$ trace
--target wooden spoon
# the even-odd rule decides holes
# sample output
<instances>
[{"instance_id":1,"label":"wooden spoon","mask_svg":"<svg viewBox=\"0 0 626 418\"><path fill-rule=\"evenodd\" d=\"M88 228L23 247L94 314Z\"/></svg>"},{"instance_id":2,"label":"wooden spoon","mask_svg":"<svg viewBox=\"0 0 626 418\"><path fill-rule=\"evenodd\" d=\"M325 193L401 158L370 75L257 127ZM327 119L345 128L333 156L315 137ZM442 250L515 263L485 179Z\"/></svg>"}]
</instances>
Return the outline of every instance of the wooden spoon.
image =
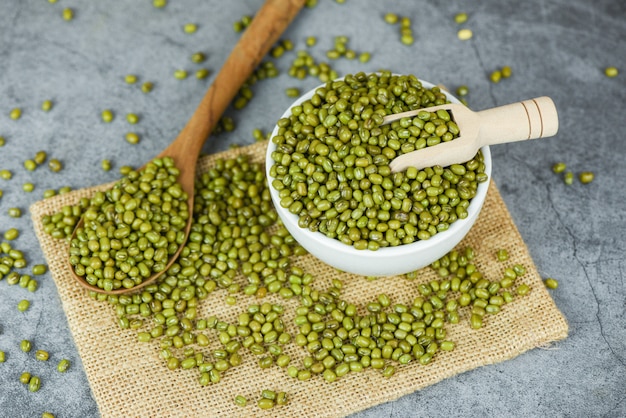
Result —
<instances>
[{"instance_id":1,"label":"wooden spoon","mask_svg":"<svg viewBox=\"0 0 626 418\"><path fill-rule=\"evenodd\" d=\"M238 91L304 5L305 0L266 0L236 45L188 122L173 142L156 157L172 157L180 173L178 181L188 195L189 219L185 229L186 238L191 228L196 165L199 154L206 139ZM171 266L182 250L184 245L180 245L178 251L170 258L166 267L161 273L154 274L146 279L140 284L129 289L124 288L108 291L91 285L71 270L73 276L83 287L96 292L110 294L121 294L135 291L154 281ZM72 240L75 236L76 230L84 224L81 218L72 235Z\"/></svg>"},{"instance_id":2,"label":"wooden spoon","mask_svg":"<svg viewBox=\"0 0 626 418\"><path fill-rule=\"evenodd\" d=\"M459 127L460 136L453 140L417 150L398 156L391 161L390 166L392 172L399 172L411 167L420 169L437 165L445 167L452 164L465 162L474 157L481 146L490 145L554 136L558 130L558 117L556 108L552 100L548 97L540 97L477 112L473 111L461 104L446 104L389 115L383 118L383 124L387 124L405 117L412 117L424 110L431 112L444 109L451 113L451 117Z\"/></svg>"}]
</instances>

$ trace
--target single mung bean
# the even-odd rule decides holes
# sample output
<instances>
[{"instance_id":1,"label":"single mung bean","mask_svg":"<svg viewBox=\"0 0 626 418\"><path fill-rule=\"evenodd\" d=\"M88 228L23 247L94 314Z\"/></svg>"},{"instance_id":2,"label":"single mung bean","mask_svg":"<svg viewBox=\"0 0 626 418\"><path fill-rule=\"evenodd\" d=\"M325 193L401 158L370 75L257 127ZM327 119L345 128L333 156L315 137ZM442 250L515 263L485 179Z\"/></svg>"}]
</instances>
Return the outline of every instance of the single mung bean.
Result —
<instances>
[{"instance_id":1,"label":"single mung bean","mask_svg":"<svg viewBox=\"0 0 626 418\"><path fill-rule=\"evenodd\" d=\"M509 66L503 66L501 69L501 74L503 78L508 78L511 76L512 72L511 67Z\"/></svg>"},{"instance_id":2,"label":"single mung bean","mask_svg":"<svg viewBox=\"0 0 626 418\"><path fill-rule=\"evenodd\" d=\"M260 398L257 402L258 407L265 410L273 408L275 405L275 404L274 400L265 398Z\"/></svg>"},{"instance_id":3,"label":"single mung bean","mask_svg":"<svg viewBox=\"0 0 626 418\"><path fill-rule=\"evenodd\" d=\"M127 122L131 124L135 124L138 122L139 118L135 113L128 113L126 116Z\"/></svg>"},{"instance_id":4,"label":"single mung bean","mask_svg":"<svg viewBox=\"0 0 626 418\"><path fill-rule=\"evenodd\" d=\"M460 85L456 90L456 94L461 97L467 96L469 93L469 88L465 85Z\"/></svg>"},{"instance_id":5,"label":"single mung bean","mask_svg":"<svg viewBox=\"0 0 626 418\"><path fill-rule=\"evenodd\" d=\"M124 79L127 84L134 84L137 82L138 78L136 75L133 74L129 74L125 76Z\"/></svg>"},{"instance_id":6,"label":"single mung bean","mask_svg":"<svg viewBox=\"0 0 626 418\"><path fill-rule=\"evenodd\" d=\"M4 232L4 239L8 241L10 241L14 240L19 237L19 231L15 228L11 228Z\"/></svg>"},{"instance_id":7,"label":"single mung bean","mask_svg":"<svg viewBox=\"0 0 626 418\"><path fill-rule=\"evenodd\" d=\"M1 171L0 169L0 178L4 179L5 180L9 180L11 179L13 175L12 172L6 169L2 169Z\"/></svg>"},{"instance_id":8,"label":"single mung bean","mask_svg":"<svg viewBox=\"0 0 626 418\"><path fill-rule=\"evenodd\" d=\"M495 70L490 73L489 78L492 83L499 83L502 77L502 73L501 70Z\"/></svg>"},{"instance_id":9,"label":"single mung bean","mask_svg":"<svg viewBox=\"0 0 626 418\"><path fill-rule=\"evenodd\" d=\"M605 67L604 73L607 77L612 78L616 77L619 73L617 67L611 66L606 68Z\"/></svg>"},{"instance_id":10,"label":"single mung bean","mask_svg":"<svg viewBox=\"0 0 626 418\"><path fill-rule=\"evenodd\" d=\"M40 361L47 361L49 357L49 353L47 351L43 350L37 350L35 354L35 358Z\"/></svg>"},{"instance_id":11,"label":"single mung bean","mask_svg":"<svg viewBox=\"0 0 626 418\"><path fill-rule=\"evenodd\" d=\"M103 122L108 123L112 122L114 118L114 115L113 113L110 109L106 109L101 112L101 118Z\"/></svg>"},{"instance_id":12,"label":"single mung bean","mask_svg":"<svg viewBox=\"0 0 626 418\"><path fill-rule=\"evenodd\" d=\"M30 352L32 348L32 343L28 340L22 340L20 344L20 349L24 352Z\"/></svg>"},{"instance_id":13,"label":"single mung bean","mask_svg":"<svg viewBox=\"0 0 626 418\"><path fill-rule=\"evenodd\" d=\"M4 351L0 350L0 363L4 363L6 360L6 353Z\"/></svg>"},{"instance_id":14,"label":"single mung bean","mask_svg":"<svg viewBox=\"0 0 626 418\"><path fill-rule=\"evenodd\" d=\"M43 412L41 418L55 418L54 414L53 414L49 412Z\"/></svg>"},{"instance_id":15,"label":"single mung bean","mask_svg":"<svg viewBox=\"0 0 626 418\"><path fill-rule=\"evenodd\" d=\"M110 171L111 169L111 164L110 160L106 159L103 159L101 162L101 167L103 170L104 171Z\"/></svg>"},{"instance_id":16,"label":"single mung bean","mask_svg":"<svg viewBox=\"0 0 626 418\"><path fill-rule=\"evenodd\" d=\"M207 78L210 73L209 69L203 68L196 71L195 75L197 79L203 79Z\"/></svg>"},{"instance_id":17,"label":"single mung bean","mask_svg":"<svg viewBox=\"0 0 626 418\"><path fill-rule=\"evenodd\" d=\"M132 132L128 132L125 136L125 140L129 143L134 145L139 143L140 139L139 135L136 133Z\"/></svg>"},{"instance_id":18,"label":"single mung bean","mask_svg":"<svg viewBox=\"0 0 626 418\"><path fill-rule=\"evenodd\" d=\"M579 179L581 183L586 184L591 183L594 179L595 176L593 172L588 171L584 171L579 174Z\"/></svg>"},{"instance_id":19,"label":"single mung bean","mask_svg":"<svg viewBox=\"0 0 626 418\"><path fill-rule=\"evenodd\" d=\"M569 171L564 173L564 182L566 185L570 185L573 184L574 179L574 175L573 172Z\"/></svg>"},{"instance_id":20,"label":"single mung bean","mask_svg":"<svg viewBox=\"0 0 626 418\"><path fill-rule=\"evenodd\" d=\"M247 404L247 400L244 396L240 395L236 395L238 396L235 396L234 401L235 404L241 407L245 407Z\"/></svg>"},{"instance_id":21,"label":"single mung bean","mask_svg":"<svg viewBox=\"0 0 626 418\"><path fill-rule=\"evenodd\" d=\"M73 20L74 16L74 12L73 9L69 8L64 8L62 12L62 18L67 21L69 21Z\"/></svg>"},{"instance_id":22,"label":"single mung bean","mask_svg":"<svg viewBox=\"0 0 626 418\"><path fill-rule=\"evenodd\" d=\"M58 159L54 158L53 158L48 161L48 168L53 172L58 172L62 170L63 166L61 162Z\"/></svg>"},{"instance_id":23,"label":"single mung bean","mask_svg":"<svg viewBox=\"0 0 626 418\"><path fill-rule=\"evenodd\" d=\"M22 117L22 112L21 108L15 108L10 111L9 116L11 119L16 120L20 119L21 115Z\"/></svg>"},{"instance_id":24,"label":"single mung bean","mask_svg":"<svg viewBox=\"0 0 626 418\"><path fill-rule=\"evenodd\" d=\"M566 169L566 164L562 162L557 162L552 166L552 170L553 172L558 174L564 172Z\"/></svg>"},{"instance_id":25,"label":"single mung bean","mask_svg":"<svg viewBox=\"0 0 626 418\"><path fill-rule=\"evenodd\" d=\"M558 288L559 283L558 282L556 279L550 278L546 278L544 281L545 286L550 289L554 289Z\"/></svg>"},{"instance_id":26,"label":"single mung bean","mask_svg":"<svg viewBox=\"0 0 626 418\"><path fill-rule=\"evenodd\" d=\"M29 193L33 191L35 187L33 183L27 182L22 185L22 188L24 192L28 192Z\"/></svg>"},{"instance_id":27,"label":"single mung bean","mask_svg":"<svg viewBox=\"0 0 626 418\"><path fill-rule=\"evenodd\" d=\"M64 373L69 369L70 365L70 361L66 359L62 359L58 364L57 367L57 371L63 373Z\"/></svg>"},{"instance_id":28,"label":"single mung bean","mask_svg":"<svg viewBox=\"0 0 626 418\"><path fill-rule=\"evenodd\" d=\"M17 307L18 311L23 312L24 312L29 309L30 305L30 301L26 300L22 300L18 303Z\"/></svg>"},{"instance_id":29,"label":"single mung bean","mask_svg":"<svg viewBox=\"0 0 626 418\"><path fill-rule=\"evenodd\" d=\"M463 41L471 39L473 37L473 33L470 29L464 28L465 29L460 29L457 34L458 39L462 40Z\"/></svg>"},{"instance_id":30,"label":"single mung bean","mask_svg":"<svg viewBox=\"0 0 626 418\"><path fill-rule=\"evenodd\" d=\"M32 392L36 392L40 389L41 383L41 381L39 377L37 376L31 376L30 380L29 381L29 391Z\"/></svg>"},{"instance_id":31,"label":"single mung bean","mask_svg":"<svg viewBox=\"0 0 626 418\"><path fill-rule=\"evenodd\" d=\"M521 296L528 294L530 291L530 287L526 284L521 284L517 287L516 292L517 294Z\"/></svg>"},{"instance_id":32,"label":"single mung bean","mask_svg":"<svg viewBox=\"0 0 626 418\"><path fill-rule=\"evenodd\" d=\"M145 81L147 82L142 83L141 87L141 91L144 93L149 93L153 90L154 86L154 83L149 81Z\"/></svg>"},{"instance_id":33,"label":"single mung bean","mask_svg":"<svg viewBox=\"0 0 626 418\"><path fill-rule=\"evenodd\" d=\"M183 28L184 32L189 34L194 33L197 31L197 25L192 23L188 23L183 26Z\"/></svg>"},{"instance_id":34,"label":"single mung bean","mask_svg":"<svg viewBox=\"0 0 626 418\"><path fill-rule=\"evenodd\" d=\"M464 23L467 21L468 17L467 13L463 12L459 13L457 13L454 17L454 19L455 23L460 24Z\"/></svg>"},{"instance_id":35,"label":"single mung bean","mask_svg":"<svg viewBox=\"0 0 626 418\"><path fill-rule=\"evenodd\" d=\"M30 159L26 160L25 160L23 164L25 169L29 171L34 171L37 167L37 165L34 160Z\"/></svg>"},{"instance_id":36,"label":"single mung bean","mask_svg":"<svg viewBox=\"0 0 626 418\"><path fill-rule=\"evenodd\" d=\"M31 373L29 372L23 372L20 376L19 381L20 379L20 383L24 384L28 384L31 378Z\"/></svg>"},{"instance_id":37,"label":"single mung bean","mask_svg":"<svg viewBox=\"0 0 626 418\"><path fill-rule=\"evenodd\" d=\"M174 71L174 76L175 78L180 80L185 79L188 77L188 73L186 70L180 69L178 69Z\"/></svg>"}]
</instances>

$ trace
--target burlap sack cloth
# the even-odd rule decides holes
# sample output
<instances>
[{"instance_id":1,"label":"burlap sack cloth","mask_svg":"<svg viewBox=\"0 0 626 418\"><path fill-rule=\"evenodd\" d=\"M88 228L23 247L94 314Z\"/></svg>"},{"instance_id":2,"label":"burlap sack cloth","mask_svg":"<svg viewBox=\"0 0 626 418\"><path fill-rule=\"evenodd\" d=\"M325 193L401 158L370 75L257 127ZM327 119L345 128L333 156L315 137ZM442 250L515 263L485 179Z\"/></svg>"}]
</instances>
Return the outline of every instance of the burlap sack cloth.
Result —
<instances>
[{"instance_id":1,"label":"burlap sack cloth","mask_svg":"<svg viewBox=\"0 0 626 418\"><path fill-rule=\"evenodd\" d=\"M368 369L360 373L350 373L330 385L319 376L303 382L289 377L285 370L274 365L269 369L260 369L255 356L245 349L241 349L243 364L225 372L221 382L205 387L199 386L197 369L170 371L159 356L159 342L137 343L136 331L119 329L113 307L93 300L70 278L66 242L53 239L42 231L41 217L59 210L63 205L75 203L80 197L91 195L96 188L79 190L36 203L30 208L35 228L56 285L94 396L103 417L208 417L261 416L316 417L344 416L380 403L390 401L462 372L510 359L528 350L565 338L568 331L567 323L551 299L495 186L492 181L483 210L475 225L459 247L472 246L477 254L476 264L489 280L501 279L504 269L515 263L523 264L528 272L518 280L532 286L530 294L506 305L496 316L487 316L483 329L473 330L469 327L467 311L462 311L459 325L447 325L447 338L457 343L454 351L438 353L429 365L423 366L416 361L397 368L395 375L387 379L379 371ZM338 278L344 282L343 298L355 304L365 304L384 292L395 302L410 304L417 293L417 285L437 278L430 268L423 269L416 280L392 277L369 281L362 277L339 273L309 255L293 262L316 276L314 287L324 289L331 278ZM228 306L223 302L227 292L219 289L203 302L200 317L214 316L231 323L251 304L260 302L254 298L239 295L237 306ZM228 158L241 153L249 154L254 161L263 162L266 143L257 144L202 158L198 170L206 170L216 158ZM264 411L255 404L263 389L287 391L290 401L287 405ZM292 317L297 300L267 299L285 306L284 322L293 336L296 332ZM292 364L299 365L305 350L289 343ZM509 262L496 262L495 253L500 248L508 249ZM249 399L248 406L244 408L234 405L233 398L239 394ZM216 335L208 333L217 349Z\"/></svg>"}]
</instances>

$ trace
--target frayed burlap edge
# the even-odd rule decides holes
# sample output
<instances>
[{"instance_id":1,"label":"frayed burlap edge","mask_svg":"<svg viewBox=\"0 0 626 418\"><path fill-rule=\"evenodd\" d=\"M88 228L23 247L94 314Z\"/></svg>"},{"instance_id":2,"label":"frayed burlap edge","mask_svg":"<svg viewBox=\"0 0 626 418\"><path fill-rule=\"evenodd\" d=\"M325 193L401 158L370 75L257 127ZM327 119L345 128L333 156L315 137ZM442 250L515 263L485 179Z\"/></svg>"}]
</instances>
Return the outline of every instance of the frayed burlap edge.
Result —
<instances>
[{"instance_id":1,"label":"frayed burlap edge","mask_svg":"<svg viewBox=\"0 0 626 418\"><path fill-rule=\"evenodd\" d=\"M375 370L349 374L329 385L319 377L303 382L288 377L286 371L276 366L265 370L259 368L255 356L242 349L243 364L226 372L220 383L205 387L199 386L197 369L169 371L159 357L159 342L137 343L136 331L122 330L118 327L114 309L107 304L94 301L71 278L66 260L67 242L53 239L44 232L40 218L108 186L104 185L75 191L35 203L30 208L34 227L58 290L69 325L95 399L103 417L163 417L256 416L317 417L344 416L402 396L463 372L513 358L530 349L544 346L567 337L568 325L548 293L493 181L480 217L459 247L472 246L476 251L478 268L491 280L500 279L506 267L518 262L526 267L527 273L518 280L531 286L531 293L505 306L499 314L487 317L483 329L471 330L467 322L467 312L461 313L461 323L447 328L447 338L457 343L454 352L439 352L428 366L415 362L398 367L394 376L386 380ZM417 279L411 281L398 277L390 277L369 281L362 277L341 273L308 255L293 262L316 276L315 287L323 289L331 279L338 278L344 282L343 298L355 304L363 304L374 299L378 293L386 293L394 302L411 303L417 292L417 285L437 278L429 268L420 271ZM202 303L200 315L216 315L224 321L231 321L250 304L259 303L252 297L238 296L237 306L227 306L224 302L226 291L218 290ZM257 144L201 158L198 170L203 172L218 158L230 158L243 153L262 164L267 143ZM289 394L290 404L264 412L254 404L262 389L282 390ZM270 295L269 301L284 304L286 313L283 319L294 336L293 313L296 300L284 301ZM292 344L285 350L293 357L292 364L299 365L304 351ZM495 251L506 248L511 256L507 262L496 262ZM239 394L246 396L250 402L244 409L235 405L232 399ZM216 336L211 334L211 348L217 347Z\"/></svg>"}]
</instances>

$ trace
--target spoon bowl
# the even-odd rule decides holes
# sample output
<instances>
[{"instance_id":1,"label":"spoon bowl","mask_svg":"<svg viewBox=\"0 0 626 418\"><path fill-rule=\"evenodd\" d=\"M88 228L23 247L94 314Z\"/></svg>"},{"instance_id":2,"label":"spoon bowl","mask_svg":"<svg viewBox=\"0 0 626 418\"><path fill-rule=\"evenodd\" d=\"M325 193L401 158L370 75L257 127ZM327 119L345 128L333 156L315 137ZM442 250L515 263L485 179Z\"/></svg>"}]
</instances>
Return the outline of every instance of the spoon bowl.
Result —
<instances>
[{"instance_id":1,"label":"spoon bowl","mask_svg":"<svg viewBox=\"0 0 626 418\"><path fill-rule=\"evenodd\" d=\"M187 200L189 215L184 231L186 240L191 229L195 178L197 160L205 140L216 125L219 119L241 87L298 13L304 5L305 0L267 0L263 5L237 43L191 117L174 141L156 157L158 158L171 157L180 172L178 181L188 196ZM130 288L123 287L108 291L88 283L74 272L74 268L70 265L71 274L81 286L91 291L108 294L120 294L133 292L157 280L175 261L184 247L183 242L176 253L169 258L165 269L146 278L139 284ZM84 225L82 217L74 229L71 239L75 238L77 230Z\"/></svg>"}]
</instances>

